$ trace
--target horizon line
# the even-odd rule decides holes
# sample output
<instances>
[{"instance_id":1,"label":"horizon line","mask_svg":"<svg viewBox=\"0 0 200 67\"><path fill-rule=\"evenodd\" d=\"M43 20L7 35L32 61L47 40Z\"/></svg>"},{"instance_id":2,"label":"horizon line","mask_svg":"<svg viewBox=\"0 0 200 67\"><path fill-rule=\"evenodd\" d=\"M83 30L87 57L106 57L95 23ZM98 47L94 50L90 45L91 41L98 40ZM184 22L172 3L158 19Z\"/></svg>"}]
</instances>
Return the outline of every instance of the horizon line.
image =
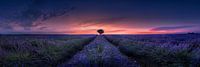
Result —
<instances>
[{"instance_id":1,"label":"horizon line","mask_svg":"<svg viewBox=\"0 0 200 67\"><path fill-rule=\"evenodd\" d=\"M0 35L100 35L98 34L50 34L52 33L47 34L45 33L46 34L36 33L24 33L26 34L20 33L0 33ZM164 34L102 34L105 35L162 35L175 34L191 34L189 33L166 33ZM200 34L200 33L193 33L196 34Z\"/></svg>"}]
</instances>

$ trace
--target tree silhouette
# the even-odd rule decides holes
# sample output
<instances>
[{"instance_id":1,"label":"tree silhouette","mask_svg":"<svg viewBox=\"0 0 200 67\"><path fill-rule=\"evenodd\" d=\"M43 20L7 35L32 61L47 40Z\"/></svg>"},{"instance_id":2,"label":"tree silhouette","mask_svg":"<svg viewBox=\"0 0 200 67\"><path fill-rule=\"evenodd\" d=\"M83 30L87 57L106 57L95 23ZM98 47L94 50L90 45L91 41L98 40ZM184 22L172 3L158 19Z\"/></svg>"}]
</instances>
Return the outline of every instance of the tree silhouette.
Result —
<instances>
[{"instance_id":1,"label":"tree silhouette","mask_svg":"<svg viewBox=\"0 0 200 67\"><path fill-rule=\"evenodd\" d=\"M102 29L100 29L96 31L100 34L100 35L104 33L104 30Z\"/></svg>"}]
</instances>

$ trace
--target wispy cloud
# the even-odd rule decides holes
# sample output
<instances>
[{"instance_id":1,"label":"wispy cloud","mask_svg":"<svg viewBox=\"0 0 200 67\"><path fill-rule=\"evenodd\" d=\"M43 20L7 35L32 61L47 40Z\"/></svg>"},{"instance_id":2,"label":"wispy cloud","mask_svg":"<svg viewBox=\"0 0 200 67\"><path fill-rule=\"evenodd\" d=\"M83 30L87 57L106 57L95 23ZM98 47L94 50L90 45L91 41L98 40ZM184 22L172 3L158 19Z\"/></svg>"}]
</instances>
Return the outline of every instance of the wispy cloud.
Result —
<instances>
[{"instance_id":1,"label":"wispy cloud","mask_svg":"<svg viewBox=\"0 0 200 67\"><path fill-rule=\"evenodd\" d=\"M151 31L160 31L173 30L184 29L196 27L195 25L190 25L188 26L171 26L161 27L157 27L150 30Z\"/></svg>"},{"instance_id":2,"label":"wispy cloud","mask_svg":"<svg viewBox=\"0 0 200 67\"><path fill-rule=\"evenodd\" d=\"M11 23L15 22L19 23L23 28L24 26L24 30L30 30L32 26L33 27L40 25L41 24L36 24L35 26L34 22L35 22L39 20L39 21L43 21L56 17L64 15L69 15L69 11L70 13L73 9L74 11L74 7L69 5L68 1L60 0L62 1L52 0L28 0L30 1L25 4L27 5L23 5L24 7L23 9L19 9L21 8L15 7L17 9L18 8L18 9L19 10L9 12L5 14L9 14L5 16L0 16L0 17L7 18L5 19L9 21L3 22L4 23ZM8 15L10 14L15 14L13 15Z\"/></svg>"},{"instance_id":3,"label":"wispy cloud","mask_svg":"<svg viewBox=\"0 0 200 67\"><path fill-rule=\"evenodd\" d=\"M104 18L91 20L85 21L88 22L102 22L115 21L120 21L125 20L130 17L111 17L109 18Z\"/></svg>"},{"instance_id":4,"label":"wispy cloud","mask_svg":"<svg viewBox=\"0 0 200 67\"><path fill-rule=\"evenodd\" d=\"M113 32L111 33L115 32L113 33L118 32L123 32L127 30L112 30L110 31L106 31L109 32Z\"/></svg>"},{"instance_id":5,"label":"wispy cloud","mask_svg":"<svg viewBox=\"0 0 200 67\"><path fill-rule=\"evenodd\" d=\"M109 23L114 24L115 24L119 22L128 20L130 18L128 17L111 17L107 18L103 18L97 19L87 20L79 24L84 27L85 27L97 25L102 26L102 25L111 24Z\"/></svg>"}]
</instances>

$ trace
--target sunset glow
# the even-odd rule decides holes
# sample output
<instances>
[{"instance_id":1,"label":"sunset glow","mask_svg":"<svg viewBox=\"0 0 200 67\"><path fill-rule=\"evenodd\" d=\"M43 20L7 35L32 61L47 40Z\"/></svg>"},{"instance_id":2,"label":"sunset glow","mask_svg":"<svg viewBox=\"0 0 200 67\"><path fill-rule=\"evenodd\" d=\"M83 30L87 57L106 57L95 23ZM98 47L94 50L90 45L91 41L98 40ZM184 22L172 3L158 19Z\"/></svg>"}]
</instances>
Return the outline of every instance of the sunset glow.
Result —
<instances>
[{"instance_id":1,"label":"sunset glow","mask_svg":"<svg viewBox=\"0 0 200 67\"><path fill-rule=\"evenodd\" d=\"M116 2L108 1L107 2L101 1L68 1L64 0L58 1L51 0L53 1L46 0L42 1L38 0L25 0L19 1L14 2L4 1L0 2L1 7L0 8L0 34L97 34L96 29L104 29L106 34L164 34L179 33L196 32L200 32L199 28L200 22L199 12L200 10L192 8L193 7L200 6L199 4L187 4L191 2L179 2L178 7L175 3L169 4L172 2L161 2L157 1L153 2L143 1L145 2L135 1L114 1ZM180 8L184 6L189 6L184 9ZM172 8L176 5L178 9ZM147 6L151 4L153 6Z\"/></svg>"}]
</instances>

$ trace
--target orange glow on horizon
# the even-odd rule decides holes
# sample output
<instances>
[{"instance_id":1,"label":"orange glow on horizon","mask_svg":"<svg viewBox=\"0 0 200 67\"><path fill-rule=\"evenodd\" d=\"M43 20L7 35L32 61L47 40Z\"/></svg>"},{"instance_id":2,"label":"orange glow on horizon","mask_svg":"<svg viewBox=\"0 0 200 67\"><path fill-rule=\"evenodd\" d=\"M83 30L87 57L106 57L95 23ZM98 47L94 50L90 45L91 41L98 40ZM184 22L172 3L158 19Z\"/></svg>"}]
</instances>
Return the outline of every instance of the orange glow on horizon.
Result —
<instances>
[{"instance_id":1,"label":"orange glow on horizon","mask_svg":"<svg viewBox=\"0 0 200 67\"><path fill-rule=\"evenodd\" d=\"M102 26L94 25L92 26L83 27L81 26L79 27L74 29L73 32L69 33L65 33L68 34L98 34L97 31L98 29L102 29L106 32L103 34L163 34L176 33L172 31L173 32L167 31L152 31L148 29L137 29L123 28L115 27L117 26L108 25Z\"/></svg>"},{"instance_id":2,"label":"orange glow on horizon","mask_svg":"<svg viewBox=\"0 0 200 67\"><path fill-rule=\"evenodd\" d=\"M98 34L97 31L98 29L102 29L106 32L103 34L166 34L175 33L178 31L153 31L149 29L152 29L148 27L146 28L143 26L139 26L142 24L135 25L131 25L131 27L125 24L119 24L111 21L106 23L106 22L101 23L100 21L95 21L83 23L82 21L79 21L75 19L71 20L72 21L66 20L61 20L57 19L59 20L54 20L54 21L65 22L67 23L62 24L64 23L60 23L54 24L54 23L53 20L46 21L44 22L49 22L48 24L44 24L45 27L49 27L48 29L42 30L37 29L39 28L33 29L33 30L37 32L38 30L41 31L47 31L51 33L51 32L55 33L53 32L60 34Z\"/></svg>"}]
</instances>

